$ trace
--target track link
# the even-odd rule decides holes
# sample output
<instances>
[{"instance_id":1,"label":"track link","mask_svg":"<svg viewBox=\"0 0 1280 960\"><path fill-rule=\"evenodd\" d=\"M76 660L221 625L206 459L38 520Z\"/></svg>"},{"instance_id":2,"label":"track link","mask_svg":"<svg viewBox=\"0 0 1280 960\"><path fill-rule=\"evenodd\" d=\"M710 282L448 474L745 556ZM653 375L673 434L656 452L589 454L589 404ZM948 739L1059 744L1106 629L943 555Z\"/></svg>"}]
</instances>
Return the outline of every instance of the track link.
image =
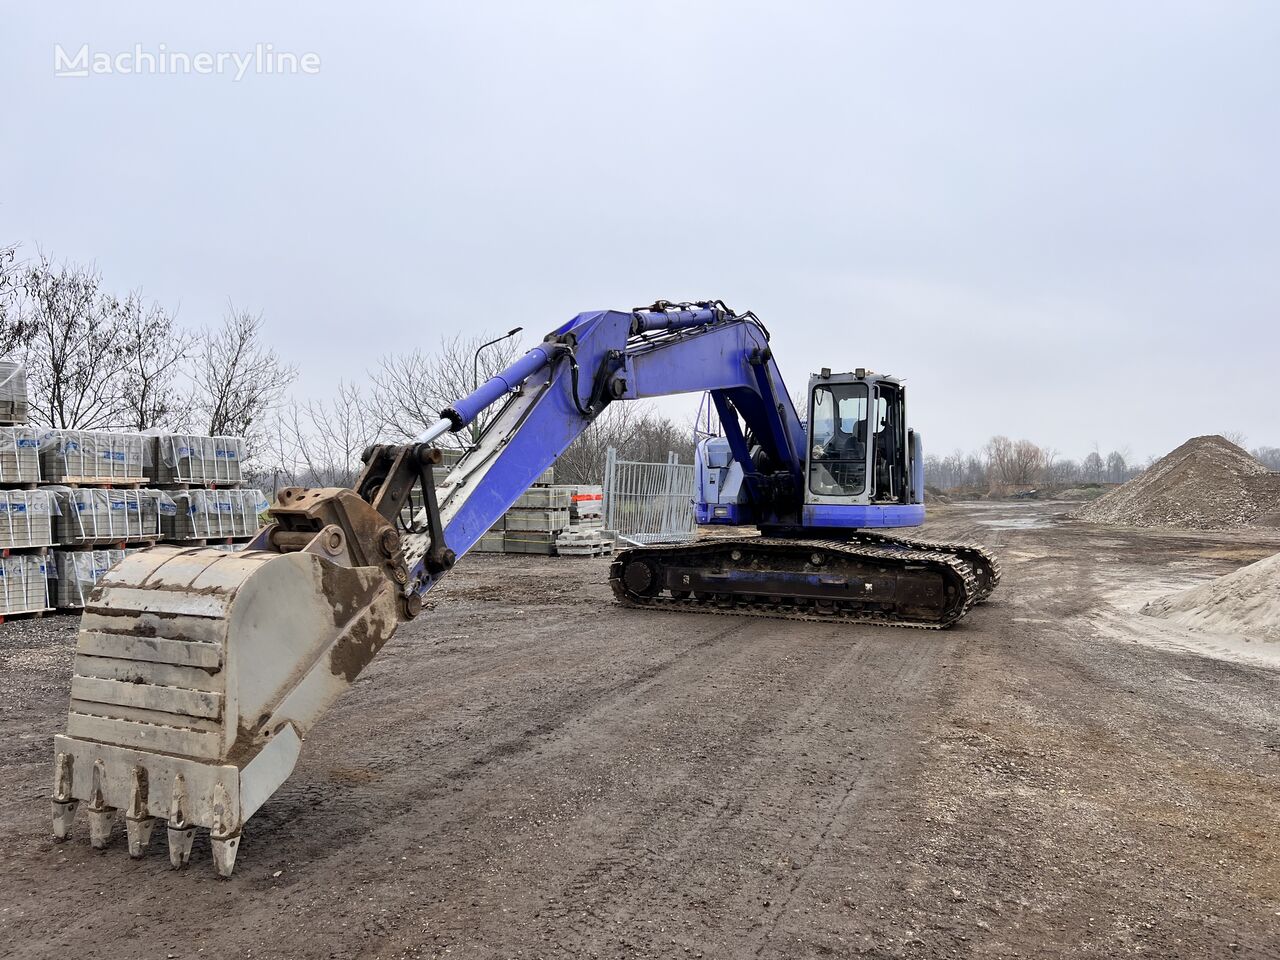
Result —
<instances>
[{"instance_id":1,"label":"track link","mask_svg":"<svg viewBox=\"0 0 1280 960\"><path fill-rule=\"evenodd\" d=\"M973 562L957 551L923 549L892 538L882 540L802 540L752 537L732 540L711 540L688 544L631 548L618 554L610 568L610 583L616 598L625 605L648 609L758 616L794 620L855 623L942 630L959 621L984 594Z\"/></svg>"}]
</instances>

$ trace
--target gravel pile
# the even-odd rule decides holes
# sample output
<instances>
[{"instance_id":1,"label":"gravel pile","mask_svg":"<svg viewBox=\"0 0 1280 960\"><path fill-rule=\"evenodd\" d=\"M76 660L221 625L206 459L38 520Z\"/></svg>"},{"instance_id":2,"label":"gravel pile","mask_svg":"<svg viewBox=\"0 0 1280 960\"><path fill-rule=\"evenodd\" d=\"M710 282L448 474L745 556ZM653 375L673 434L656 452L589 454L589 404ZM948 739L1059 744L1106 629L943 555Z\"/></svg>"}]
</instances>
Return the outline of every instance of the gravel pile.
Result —
<instances>
[{"instance_id":1,"label":"gravel pile","mask_svg":"<svg viewBox=\"0 0 1280 960\"><path fill-rule=\"evenodd\" d=\"M1230 574L1199 586L1147 604L1142 610L1144 614L1162 618L1181 625L1216 632L1242 633L1268 640L1280 641L1280 553L1244 567Z\"/></svg>"},{"instance_id":2,"label":"gravel pile","mask_svg":"<svg viewBox=\"0 0 1280 960\"><path fill-rule=\"evenodd\" d=\"M1162 526L1214 530L1250 525L1280 514L1280 474L1270 472L1244 450L1217 435L1192 438L1147 469L1144 473L1075 512L1074 517L1094 522L1145 527Z\"/></svg>"}]
</instances>

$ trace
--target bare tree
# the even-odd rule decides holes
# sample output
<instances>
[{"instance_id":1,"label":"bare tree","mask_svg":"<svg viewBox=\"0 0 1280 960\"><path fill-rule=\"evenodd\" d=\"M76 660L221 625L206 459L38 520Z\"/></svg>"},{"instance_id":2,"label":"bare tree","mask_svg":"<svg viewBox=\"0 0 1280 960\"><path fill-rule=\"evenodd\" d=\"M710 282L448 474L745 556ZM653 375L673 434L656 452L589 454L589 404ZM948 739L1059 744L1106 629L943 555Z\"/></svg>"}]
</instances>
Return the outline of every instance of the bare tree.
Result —
<instances>
[{"instance_id":1,"label":"bare tree","mask_svg":"<svg viewBox=\"0 0 1280 960\"><path fill-rule=\"evenodd\" d=\"M623 459L645 462L665 462L669 453L674 452L685 463L693 462L693 425L682 427L649 405L633 401L611 403L558 459L556 465L557 480L572 483L600 483L603 477L608 448L613 447Z\"/></svg>"},{"instance_id":2,"label":"bare tree","mask_svg":"<svg viewBox=\"0 0 1280 960\"><path fill-rule=\"evenodd\" d=\"M1089 482L1100 483L1104 478L1105 464L1099 452L1095 449L1088 454L1084 459L1081 466L1082 479Z\"/></svg>"},{"instance_id":3,"label":"bare tree","mask_svg":"<svg viewBox=\"0 0 1280 960\"><path fill-rule=\"evenodd\" d=\"M1247 441L1247 437L1242 431L1234 430L1220 432L1219 436L1238 447L1245 448Z\"/></svg>"},{"instance_id":4,"label":"bare tree","mask_svg":"<svg viewBox=\"0 0 1280 960\"><path fill-rule=\"evenodd\" d=\"M384 357L372 377L372 394L370 401L375 425L380 435L388 439L410 439L437 421L442 410L509 365L517 356L518 348L514 340L503 340L485 349L476 358L476 350L494 337L483 332L469 337L457 336L443 339L435 352L416 351ZM447 434L443 441L463 449L471 443L472 434ZM478 417L477 426L482 430L497 412L495 405Z\"/></svg>"},{"instance_id":5,"label":"bare tree","mask_svg":"<svg viewBox=\"0 0 1280 960\"><path fill-rule=\"evenodd\" d=\"M0 356L7 356L29 343L35 332L24 309L23 295L23 272L16 258L18 244L0 247Z\"/></svg>"},{"instance_id":6,"label":"bare tree","mask_svg":"<svg viewBox=\"0 0 1280 960\"><path fill-rule=\"evenodd\" d=\"M293 403L281 413L268 448L267 459L277 461L280 480L291 485L330 487L350 487L362 468L361 454L374 440L377 431L366 400L357 386L340 381L335 396L324 402Z\"/></svg>"},{"instance_id":7,"label":"bare tree","mask_svg":"<svg viewBox=\"0 0 1280 960\"><path fill-rule=\"evenodd\" d=\"M1013 441L1003 436L994 436L985 447L988 465L994 481L1010 485L1025 485L1039 482L1045 469L1046 459L1044 451L1029 440Z\"/></svg>"},{"instance_id":8,"label":"bare tree","mask_svg":"<svg viewBox=\"0 0 1280 960\"><path fill-rule=\"evenodd\" d=\"M1263 447L1256 448L1251 451L1252 456L1272 471L1280 471L1280 447Z\"/></svg>"},{"instance_id":9,"label":"bare tree","mask_svg":"<svg viewBox=\"0 0 1280 960\"><path fill-rule=\"evenodd\" d=\"M1113 451L1106 457L1106 473L1108 481L1114 483L1123 483L1127 479L1128 471L1128 465L1124 453L1117 451Z\"/></svg>"},{"instance_id":10,"label":"bare tree","mask_svg":"<svg viewBox=\"0 0 1280 960\"><path fill-rule=\"evenodd\" d=\"M190 407L196 428L211 435L246 436L251 450L263 443L262 419L283 399L285 391L296 376L296 369L284 363L261 339L262 316L230 306L218 330L205 332L192 360Z\"/></svg>"},{"instance_id":11,"label":"bare tree","mask_svg":"<svg viewBox=\"0 0 1280 960\"><path fill-rule=\"evenodd\" d=\"M178 385L178 375L191 355L194 339L190 332L176 327L172 316L156 302L145 304L139 291L135 291L122 300L113 302L120 337L129 363L123 371L123 401L127 416L124 426L139 431L160 427L177 427L185 415L186 406Z\"/></svg>"},{"instance_id":12,"label":"bare tree","mask_svg":"<svg viewBox=\"0 0 1280 960\"><path fill-rule=\"evenodd\" d=\"M123 376L131 360L111 298L101 295L99 274L94 269L67 264L54 265L44 255L24 269L21 278L21 296L31 335L23 355L31 398L31 420L38 425L68 429L91 429L117 427L129 421Z\"/></svg>"}]
</instances>

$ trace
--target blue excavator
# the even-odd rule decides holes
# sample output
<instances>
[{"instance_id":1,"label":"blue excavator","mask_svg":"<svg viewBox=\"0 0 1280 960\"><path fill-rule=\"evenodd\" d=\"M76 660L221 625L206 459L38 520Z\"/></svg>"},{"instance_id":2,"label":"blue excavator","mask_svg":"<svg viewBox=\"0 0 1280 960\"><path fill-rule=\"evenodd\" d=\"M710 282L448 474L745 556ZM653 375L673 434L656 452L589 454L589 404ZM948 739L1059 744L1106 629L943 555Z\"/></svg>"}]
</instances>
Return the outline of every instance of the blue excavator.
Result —
<instances>
[{"instance_id":1,"label":"blue excavator","mask_svg":"<svg viewBox=\"0 0 1280 960\"><path fill-rule=\"evenodd\" d=\"M305 735L403 623L418 616L428 593L611 402L708 391L724 433L698 445L696 516L705 525L756 526L758 533L623 550L611 560L610 582L618 602L629 607L939 629L952 626L993 591L1001 574L996 559L976 544L926 542L891 532L925 520L921 438L909 427L903 383L862 369L840 374L824 369L809 381L807 422L797 414L774 359L767 330L754 313L736 313L721 302L657 303L645 309L580 313L475 391L440 412L440 419L410 444L371 446L355 488L282 489L269 510L269 521L243 552L161 546L126 557L103 578L87 603L78 633L66 734L55 737L52 808L54 837L65 840L83 803L92 846L105 847L123 818L129 855L144 857L155 824L164 820L171 866L187 864L197 828L208 828L217 874L231 875L244 824L291 774ZM466 429L491 407L497 410L457 465L440 477L437 439ZM422 509L406 512L411 495L421 496Z\"/></svg>"}]
</instances>

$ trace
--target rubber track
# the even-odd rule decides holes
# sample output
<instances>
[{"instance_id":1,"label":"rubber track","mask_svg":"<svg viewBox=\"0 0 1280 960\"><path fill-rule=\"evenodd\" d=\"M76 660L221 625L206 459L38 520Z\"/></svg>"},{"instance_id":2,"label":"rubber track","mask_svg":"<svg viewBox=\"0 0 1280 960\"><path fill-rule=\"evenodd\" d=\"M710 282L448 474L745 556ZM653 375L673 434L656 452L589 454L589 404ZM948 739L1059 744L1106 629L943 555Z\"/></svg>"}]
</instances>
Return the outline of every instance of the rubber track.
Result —
<instances>
[{"instance_id":1,"label":"rubber track","mask_svg":"<svg viewBox=\"0 0 1280 960\"><path fill-rule=\"evenodd\" d=\"M842 622L936 630L947 629L963 618L978 600L979 586L970 564L955 554L944 551L910 549L895 545L887 547L848 541L752 538L705 541L689 544L631 548L616 555L610 569L610 585L617 600L626 606L652 610L757 616L778 619L826 622ZM949 568L960 578L966 594L958 610L943 622L923 622L887 615L881 611L870 613L835 610L829 613L818 613L763 601L746 603L736 599L730 606L722 606L712 597L675 598L667 593L648 598L629 593L622 581L622 571L628 558L639 553L671 555L680 554L717 553L732 546L755 550L776 547L790 552L797 549L830 551L846 556L888 561L897 564L916 563L941 565Z\"/></svg>"}]
</instances>

